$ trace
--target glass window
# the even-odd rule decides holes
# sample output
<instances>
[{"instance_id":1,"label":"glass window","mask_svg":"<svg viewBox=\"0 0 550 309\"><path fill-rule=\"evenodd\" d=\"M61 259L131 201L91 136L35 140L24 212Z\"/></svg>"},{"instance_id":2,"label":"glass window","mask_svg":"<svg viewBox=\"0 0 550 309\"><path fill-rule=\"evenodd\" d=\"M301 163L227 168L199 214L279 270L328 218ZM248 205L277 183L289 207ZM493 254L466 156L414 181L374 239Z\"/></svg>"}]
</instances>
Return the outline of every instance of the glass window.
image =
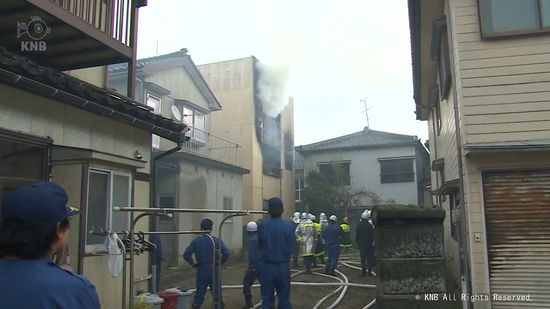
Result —
<instances>
[{"instance_id":1,"label":"glass window","mask_svg":"<svg viewBox=\"0 0 550 309\"><path fill-rule=\"evenodd\" d=\"M388 183L409 182L413 182L415 181L413 165L413 159L380 159L381 171L381 183Z\"/></svg>"},{"instance_id":2,"label":"glass window","mask_svg":"<svg viewBox=\"0 0 550 309\"><path fill-rule=\"evenodd\" d=\"M197 110L195 110L189 107L183 106L182 109L183 115L182 119L184 124L188 125L191 129L188 135L192 140L197 141L202 143L206 143L207 137L208 136L207 129L207 114Z\"/></svg>"},{"instance_id":3,"label":"glass window","mask_svg":"<svg viewBox=\"0 0 550 309\"><path fill-rule=\"evenodd\" d=\"M88 191L87 226L87 231L99 233L103 231L120 231L129 229L129 213L115 213L112 211L113 207L131 207L131 178L130 174L108 171L90 170L89 176ZM88 233L86 236L87 251L102 250L106 249L104 244L105 236Z\"/></svg>"},{"instance_id":4,"label":"glass window","mask_svg":"<svg viewBox=\"0 0 550 309\"><path fill-rule=\"evenodd\" d=\"M300 178L296 178L295 181L295 200L296 202L300 202L302 199L301 200L302 193L304 189L304 179Z\"/></svg>"},{"instance_id":5,"label":"glass window","mask_svg":"<svg viewBox=\"0 0 550 309\"><path fill-rule=\"evenodd\" d=\"M325 163L319 164L319 173L324 177L331 183L337 185L350 185L351 183L350 166L350 162L332 162L330 163Z\"/></svg>"},{"instance_id":6,"label":"glass window","mask_svg":"<svg viewBox=\"0 0 550 309\"><path fill-rule=\"evenodd\" d=\"M482 26L483 32L485 36L501 36L525 33L535 33L545 31L544 26L550 26L550 2L547 0L480 0L480 7Z\"/></svg>"},{"instance_id":7,"label":"glass window","mask_svg":"<svg viewBox=\"0 0 550 309\"><path fill-rule=\"evenodd\" d=\"M147 94L147 105L152 108L153 108L154 113L159 114L161 114L161 100L160 98L150 94ZM160 136L154 135L153 133L152 138L152 148L155 149L159 149L160 147Z\"/></svg>"}]
</instances>

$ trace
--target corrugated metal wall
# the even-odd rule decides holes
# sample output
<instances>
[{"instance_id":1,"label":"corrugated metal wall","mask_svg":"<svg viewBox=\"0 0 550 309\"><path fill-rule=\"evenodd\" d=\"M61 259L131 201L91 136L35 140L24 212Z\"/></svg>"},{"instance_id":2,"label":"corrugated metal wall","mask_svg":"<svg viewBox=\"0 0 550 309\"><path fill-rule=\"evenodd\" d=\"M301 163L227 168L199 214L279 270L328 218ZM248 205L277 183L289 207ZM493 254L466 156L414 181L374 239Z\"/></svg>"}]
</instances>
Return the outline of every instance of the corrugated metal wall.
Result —
<instances>
[{"instance_id":1,"label":"corrugated metal wall","mask_svg":"<svg viewBox=\"0 0 550 309\"><path fill-rule=\"evenodd\" d=\"M483 187L485 204L491 296L492 300L492 308L550 308L550 170L538 171L504 172L483 173ZM492 299L495 293L503 295L530 295L531 301L499 301Z\"/></svg>"}]
</instances>

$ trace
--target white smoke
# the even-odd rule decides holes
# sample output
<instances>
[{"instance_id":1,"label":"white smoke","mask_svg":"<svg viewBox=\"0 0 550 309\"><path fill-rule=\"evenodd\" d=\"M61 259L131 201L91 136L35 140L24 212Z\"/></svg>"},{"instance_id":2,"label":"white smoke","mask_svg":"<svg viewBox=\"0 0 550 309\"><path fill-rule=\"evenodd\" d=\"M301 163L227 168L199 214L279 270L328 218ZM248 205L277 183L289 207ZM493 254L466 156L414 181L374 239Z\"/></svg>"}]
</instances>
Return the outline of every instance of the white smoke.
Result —
<instances>
[{"instance_id":1,"label":"white smoke","mask_svg":"<svg viewBox=\"0 0 550 309\"><path fill-rule=\"evenodd\" d=\"M289 74L289 70L279 67L271 67L258 62L256 65L256 73L258 77L257 84L257 95L265 114L271 117L275 117L279 115L288 102L289 96L287 84Z\"/></svg>"}]
</instances>

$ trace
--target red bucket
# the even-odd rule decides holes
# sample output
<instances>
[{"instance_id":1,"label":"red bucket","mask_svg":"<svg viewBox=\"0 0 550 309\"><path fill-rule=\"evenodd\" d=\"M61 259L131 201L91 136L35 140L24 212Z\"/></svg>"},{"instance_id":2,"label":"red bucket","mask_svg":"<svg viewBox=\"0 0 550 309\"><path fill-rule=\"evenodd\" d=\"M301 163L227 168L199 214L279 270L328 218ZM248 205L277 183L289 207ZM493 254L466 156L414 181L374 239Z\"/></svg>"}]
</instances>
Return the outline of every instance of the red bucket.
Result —
<instances>
[{"instance_id":1,"label":"red bucket","mask_svg":"<svg viewBox=\"0 0 550 309\"><path fill-rule=\"evenodd\" d=\"M177 309L178 294L173 292L163 291L157 293L160 297L164 299L164 301L161 305L161 309Z\"/></svg>"}]
</instances>

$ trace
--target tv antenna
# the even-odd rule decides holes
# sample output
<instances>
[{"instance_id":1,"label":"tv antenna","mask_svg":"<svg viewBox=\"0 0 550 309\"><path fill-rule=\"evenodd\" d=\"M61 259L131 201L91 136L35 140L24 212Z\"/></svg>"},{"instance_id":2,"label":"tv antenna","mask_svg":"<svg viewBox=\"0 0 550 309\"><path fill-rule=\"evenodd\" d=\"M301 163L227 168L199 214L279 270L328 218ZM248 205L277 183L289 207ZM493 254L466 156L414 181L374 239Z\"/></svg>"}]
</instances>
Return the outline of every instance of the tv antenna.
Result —
<instances>
[{"instance_id":1,"label":"tv antenna","mask_svg":"<svg viewBox=\"0 0 550 309\"><path fill-rule=\"evenodd\" d=\"M370 123L369 118L368 111L372 109L372 106L371 108L367 108L367 101L368 97L364 97L366 98L360 99L360 102L364 104L364 112L366 116L367 124L367 129L370 129Z\"/></svg>"}]
</instances>

